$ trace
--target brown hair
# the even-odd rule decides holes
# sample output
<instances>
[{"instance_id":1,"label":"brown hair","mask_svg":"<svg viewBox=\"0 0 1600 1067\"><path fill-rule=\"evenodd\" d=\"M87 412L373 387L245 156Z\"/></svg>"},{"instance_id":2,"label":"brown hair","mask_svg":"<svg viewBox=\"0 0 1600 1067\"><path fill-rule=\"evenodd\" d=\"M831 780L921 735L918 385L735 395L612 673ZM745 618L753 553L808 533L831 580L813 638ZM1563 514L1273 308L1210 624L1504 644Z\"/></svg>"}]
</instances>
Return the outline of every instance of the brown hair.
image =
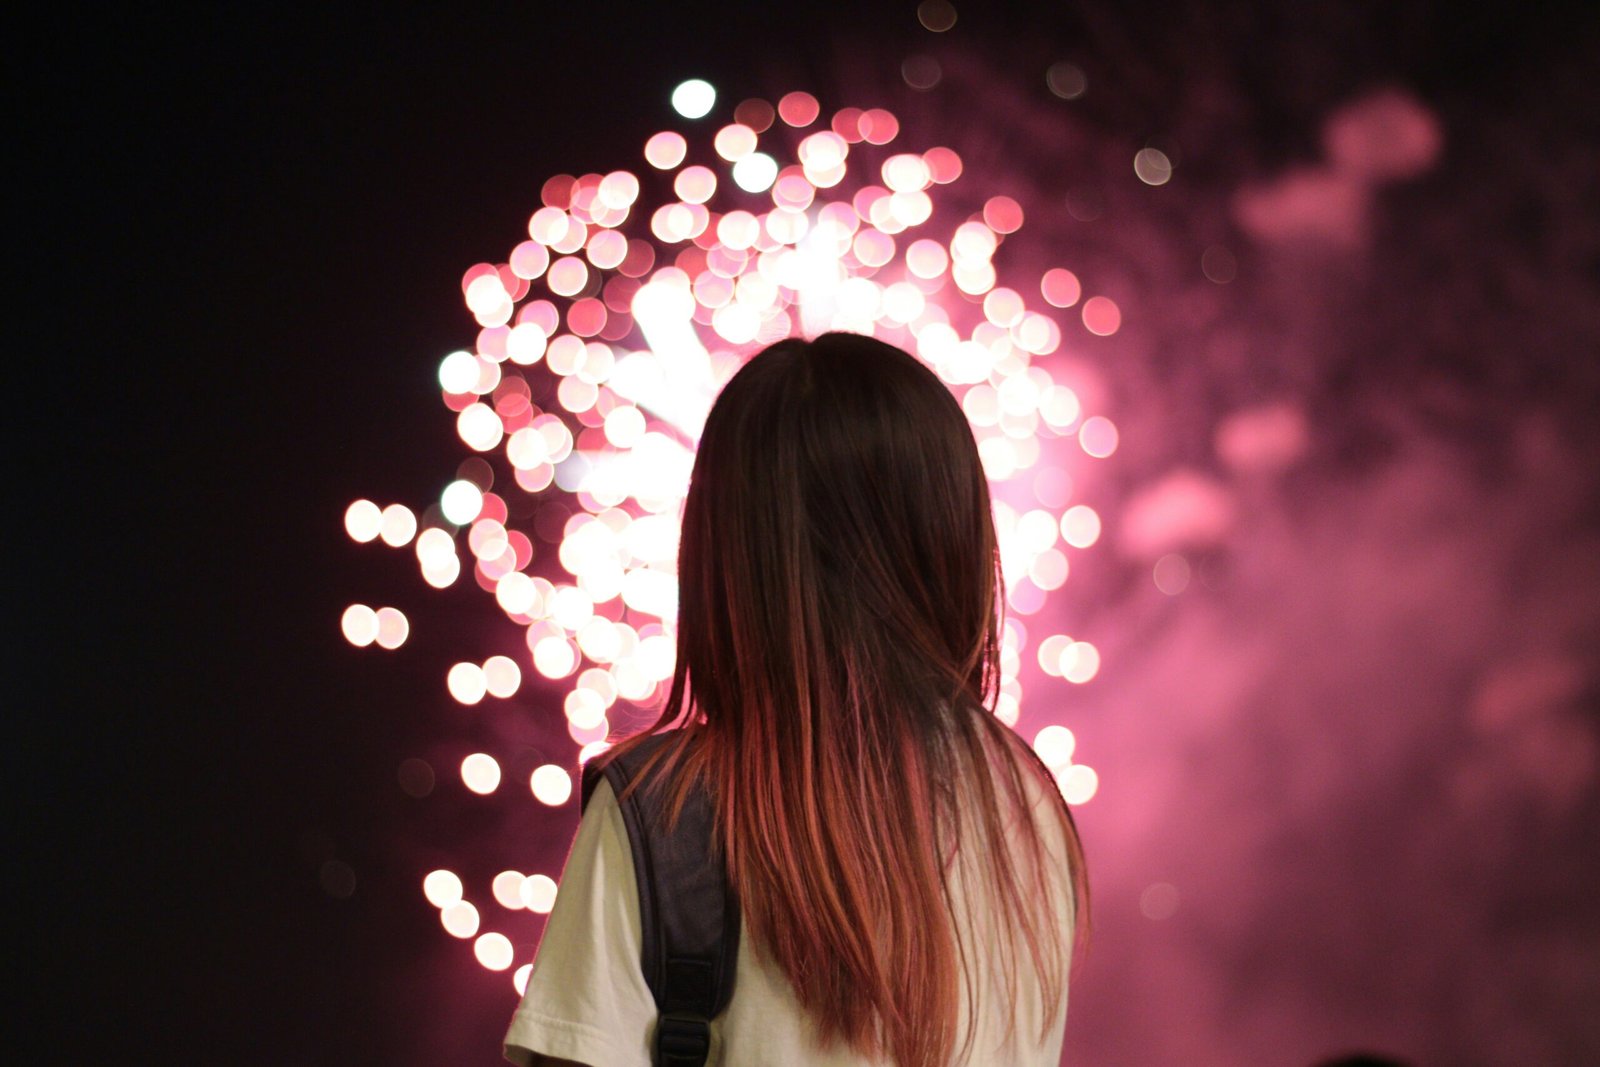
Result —
<instances>
[{"instance_id":1,"label":"brown hair","mask_svg":"<svg viewBox=\"0 0 1600 1067\"><path fill-rule=\"evenodd\" d=\"M957 784L971 781L982 838L965 846L981 856L1006 929L995 963L1014 992L1019 931L1042 982L1046 1037L1056 1022L1070 963L1058 917L1066 907L1081 925L1087 888L1077 828L1048 769L992 711L999 684L999 637L1004 605L990 497L972 431L955 398L928 366L892 345L860 334L829 333L775 343L746 362L722 390L705 423L682 518L675 670L660 718L646 732L682 727L627 791L655 773L673 774L668 817L675 822L689 784L704 780L713 796L717 839L754 945L786 975L823 1040L907 1067L941 1067L952 1062L958 1023L958 966L972 1007L971 947L957 935L946 860L962 853ZM996 766L1013 811L1031 812L1023 776L1034 776L1059 821L1067 845L1071 900L1064 900L1035 819L1026 816L1009 830L989 768ZM1010 850L1025 843L1032 879L1025 883ZM643 739L639 734L594 757L602 762ZM943 910L951 923L928 922Z\"/></svg>"}]
</instances>

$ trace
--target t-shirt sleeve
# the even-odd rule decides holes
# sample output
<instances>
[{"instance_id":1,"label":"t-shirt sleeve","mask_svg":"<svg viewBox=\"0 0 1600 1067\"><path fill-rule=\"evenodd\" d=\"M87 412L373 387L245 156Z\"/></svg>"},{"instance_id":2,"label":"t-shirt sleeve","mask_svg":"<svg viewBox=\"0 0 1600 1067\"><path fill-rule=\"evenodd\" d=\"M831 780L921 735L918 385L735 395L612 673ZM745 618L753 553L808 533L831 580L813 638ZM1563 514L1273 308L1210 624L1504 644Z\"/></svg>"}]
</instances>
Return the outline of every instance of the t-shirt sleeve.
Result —
<instances>
[{"instance_id":1,"label":"t-shirt sleeve","mask_svg":"<svg viewBox=\"0 0 1600 1067\"><path fill-rule=\"evenodd\" d=\"M657 1017L656 1005L642 974L640 955L642 940L637 888L626 827L609 781L600 780L580 821L526 988L504 1040L504 1058L523 1067L538 1053L600 1067L651 1067L650 1045Z\"/></svg>"}]
</instances>

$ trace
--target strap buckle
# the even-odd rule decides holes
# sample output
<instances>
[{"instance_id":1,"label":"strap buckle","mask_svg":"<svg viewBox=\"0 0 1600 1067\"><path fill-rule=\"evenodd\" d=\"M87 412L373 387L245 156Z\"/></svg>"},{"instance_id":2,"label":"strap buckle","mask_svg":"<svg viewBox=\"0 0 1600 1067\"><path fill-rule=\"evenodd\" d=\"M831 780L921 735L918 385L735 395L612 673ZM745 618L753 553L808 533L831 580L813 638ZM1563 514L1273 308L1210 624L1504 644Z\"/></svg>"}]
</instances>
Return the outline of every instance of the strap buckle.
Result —
<instances>
[{"instance_id":1,"label":"strap buckle","mask_svg":"<svg viewBox=\"0 0 1600 1067\"><path fill-rule=\"evenodd\" d=\"M685 1064L700 1067L704 1064L709 1053L709 1023L704 1017L684 1012L669 1012L660 1014L656 1036L656 1062L659 1067L678 1067Z\"/></svg>"}]
</instances>

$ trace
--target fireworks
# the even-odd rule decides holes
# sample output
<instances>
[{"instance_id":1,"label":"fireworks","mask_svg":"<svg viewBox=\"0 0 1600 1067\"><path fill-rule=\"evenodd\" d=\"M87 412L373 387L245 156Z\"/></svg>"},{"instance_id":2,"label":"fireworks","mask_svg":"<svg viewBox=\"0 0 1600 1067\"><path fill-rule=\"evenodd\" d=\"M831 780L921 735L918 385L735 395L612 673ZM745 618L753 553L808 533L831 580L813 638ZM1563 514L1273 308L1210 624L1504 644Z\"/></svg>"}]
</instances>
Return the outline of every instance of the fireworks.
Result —
<instances>
[{"instance_id":1,"label":"fireworks","mask_svg":"<svg viewBox=\"0 0 1600 1067\"><path fill-rule=\"evenodd\" d=\"M352 539L414 549L423 580L435 589L453 586L466 568L502 618L523 630L526 659L499 656L452 665L443 682L460 705L514 698L528 669L565 689L558 699L580 765L606 746L618 703L649 707L673 673L678 521L701 428L721 384L754 352L786 336L843 330L875 335L916 354L951 388L971 422L992 488L1007 603L997 715L1011 726L1019 721L1023 652L1030 646L1045 677L1076 686L1093 680L1101 660L1094 644L1063 634L1030 634L1027 622L1068 579L1072 554L1098 542L1101 518L1089 504L1072 502L1073 466L1105 459L1117 449L1117 427L1049 373L1049 356L1117 332L1122 310L1063 266L1024 284L1001 286L996 256L1024 223L1024 205L1000 195L960 218L939 207L941 190L963 178L963 160L950 147L903 148L896 116L883 109L844 108L825 118L815 97L796 91L776 101L746 100L709 137L664 130L646 140L639 169L549 178L522 240L500 261L475 264L461 278L463 301L480 329L473 347L448 354L438 366L439 385L461 440L475 455L420 520L403 505L355 501L344 518ZM475 940L476 957L489 970L510 968L510 944L501 933L479 933L483 915L454 873L436 869L422 883L449 934ZM1034 744L1073 805L1089 801L1099 785L1093 768L1073 762L1075 741L1064 725L1040 729ZM411 631L403 613L356 604L343 615L343 632L352 645L397 648ZM556 888L550 877L503 871L490 896L503 909L548 912ZM524 494L576 504L559 529L516 529L510 515L526 513ZM473 794L494 796L502 785L502 767L491 753L475 752L461 762L460 779ZM574 794L570 771L548 763L533 772L528 788L539 803L560 807ZM673 91L673 108L691 123L716 111L715 89L692 80ZM554 545L555 564L533 574L536 537ZM1159 151L1146 160L1147 180L1165 180Z\"/></svg>"}]
</instances>

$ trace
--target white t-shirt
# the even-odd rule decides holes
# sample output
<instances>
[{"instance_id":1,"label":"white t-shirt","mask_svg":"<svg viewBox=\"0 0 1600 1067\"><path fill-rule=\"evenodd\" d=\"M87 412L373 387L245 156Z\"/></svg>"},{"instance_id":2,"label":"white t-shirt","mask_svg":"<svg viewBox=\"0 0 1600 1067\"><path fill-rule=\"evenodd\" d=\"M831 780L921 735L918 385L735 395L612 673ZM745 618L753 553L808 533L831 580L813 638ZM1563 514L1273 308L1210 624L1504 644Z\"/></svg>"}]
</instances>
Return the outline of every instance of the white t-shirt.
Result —
<instances>
[{"instance_id":1,"label":"white t-shirt","mask_svg":"<svg viewBox=\"0 0 1600 1067\"><path fill-rule=\"evenodd\" d=\"M625 822L608 781L599 782L582 816L526 989L505 1038L505 1059L525 1067L535 1052L598 1067L650 1067L658 1011L641 969L641 925L636 884ZM816 1028L800 1007L786 978L752 951L748 928L742 926L734 991L726 1011L710 1022L709 1067L886 1067L841 1048L825 1051L816 1044ZM1002 1004L1004 983L980 949L977 970L978 1025L968 1067L1058 1067L1065 1023L1065 989L1060 1022L1043 1045L1036 1043L1044 1017L1041 990L1020 937L1016 1003ZM1040 820L1063 886L1066 880L1065 843L1051 820ZM993 915L974 908L975 920L984 932L977 944L991 944ZM952 882L957 917L962 916L963 878L959 870ZM1007 1024L1014 1017L1016 1032L1011 1048L1001 1051ZM956 1049L966 1036L967 1014L963 998ZM1063 937L1071 937L1072 915L1059 915Z\"/></svg>"}]
</instances>

